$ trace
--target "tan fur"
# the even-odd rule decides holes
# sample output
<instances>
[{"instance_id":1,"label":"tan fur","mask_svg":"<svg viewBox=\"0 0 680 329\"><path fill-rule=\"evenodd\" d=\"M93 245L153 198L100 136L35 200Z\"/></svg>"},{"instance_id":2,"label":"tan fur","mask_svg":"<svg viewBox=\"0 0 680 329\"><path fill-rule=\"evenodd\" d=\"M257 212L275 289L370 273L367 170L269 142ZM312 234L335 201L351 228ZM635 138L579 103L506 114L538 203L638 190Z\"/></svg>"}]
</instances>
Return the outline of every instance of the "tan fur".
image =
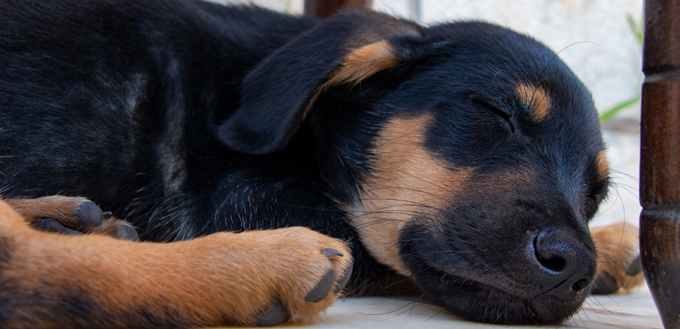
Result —
<instances>
[{"instance_id":1,"label":"tan fur","mask_svg":"<svg viewBox=\"0 0 680 329\"><path fill-rule=\"evenodd\" d=\"M544 120L550 113L551 109L550 98L544 89L527 83L520 83L515 88L515 93L523 104L532 110L532 118L538 122Z\"/></svg>"},{"instance_id":2,"label":"tan fur","mask_svg":"<svg viewBox=\"0 0 680 329\"><path fill-rule=\"evenodd\" d=\"M76 229L80 229L76 216L76 209L84 202L90 201L88 199L77 197L52 196L32 199L9 199L3 200L6 202L25 219L30 223L41 218L50 218L54 219L63 225Z\"/></svg>"},{"instance_id":3,"label":"tan fur","mask_svg":"<svg viewBox=\"0 0 680 329\"><path fill-rule=\"evenodd\" d=\"M590 229L592 235L595 242L598 253L598 265L596 281L606 273L610 275L624 292L628 292L644 283L644 277L642 272L634 276L629 276L625 274L632 260L636 258L639 254L639 231L637 227L631 224L622 221L605 227L595 227Z\"/></svg>"},{"instance_id":4,"label":"tan fur","mask_svg":"<svg viewBox=\"0 0 680 329\"><path fill-rule=\"evenodd\" d=\"M369 77L378 72L396 67L398 61L392 52L393 48L386 40L382 40L357 49L353 51L343 60L338 69L331 73L328 80L322 85L317 90L311 97L303 113L303 120L308 114L319 96L330 87L345 84L352 86L356 85L362 80Z\"/></svg>"},{"instance_id":5,"label":"tan fur","mask_svg":"<svg viewBox=\"0 0 680 329\"><path fill-rule=\"evenodd\" d=\"M416 117L407 117L395 118L388 122L378 135L371 150L374 157L371 162L373 174L362 183L362 190L357 203L345 206L363 243L377 260L406 276L410 276L410 272L399 256L397 242L400 229L416 214L435 214L438 208L446 206L451 198L455 196L455 191L467 181L469 172L446 167L443 162L428 152L424 146L426 128L432 120L431 113Z\"/></svg>"},{"instance_id":6,"label":"tan fur","mask_svg":"<svg viewBox=\"0 0 680 329\"><path fill-rule=\"evenodd\" d=\"M13 287L23 291L35 291L67 297L69 292L80 291L87 294L93 308L111 316L110 327L117 327L121 318L144 327L147 320L139 311L145 311L162 319L167 312L174 314L174 319L197 325L212 326L228 323L253 324L257 315L278 300L291 311L293 322L309 322L341 295L332 292L319 303L308 303L303 299L329 268L333 268L336 281L351 261L351 254L344 243L308 229L299 227L267 231L255 231L244 233L219 233L187 241L172 243L135 243L97 235L70 236L41 232L30 228L22 217L5 202L0 201L0 237L11 254L2 266L0 282L13 282ZM345 256L329 259L320 253L326 247L341 251Z\"/></svg>"},{"instance_id":7,"label":"tan fur","mask_svg":"<svg viewBox=\"0 0 680 329\"><path fill-rule=\"evenodd\" d=\"M609 167L605 152L604 151L600 151L597 156L596 161L596 170L597 174L601 179L605 179L608 177L609 173Z\"/></svg>"},{"instance_id":8,"label":"tan fur","mask_svg":"<svg viewBox=\"0 0 680 329\"><path fill-rule=\"evenodd\" d=\"M393 47L386 40L382 40L352 51L344 60L340 65L339 69L333 73L322 89L332 86L344 84L354 85L363 80L381 71L392 69L397 66L399 62L394 55Z\"/></svg>"},{"instance_id":9,"label":"tan fur","mask_svg":"<svg viewBox=\"0 0 680 329\"><path fill-rule=\"evenodd\" d=\"M102 220L102 225L98 227L91 227L82 225L76 215L76 211L81 204L90 200L80 197L52 196L45 197L30 199L32 198L8 199L4 200L30 224L41 218L50 218L55 220L64 226L78 231L82 233L89 233L106 235L114 237L118 237L118 229L122 226L126 225L132 227L130 223L113 217L107 216Z\"/></svg>"},{"instance_id":10,"label":"tan fur","mask_svg":"<svg viewBox=\"0 0 680 329\"><path fill-rule=\"evenodd\" d=\"M113 237L119 237L118 232L121 226L128 225L126 226L134 227L130 223L126 221L120 220L114 217L105 217L102 221L102 225L93 229L87 233L106 235Z\"/></svg>"},{"instance_id":11,"label":"tan fur","mask_svg":"<svg viewBox=\"0 0 680 329\"><path fill-rule=\"evenodd\" d=\"M312 95L303 115L303 119L308 114L317 98L326 90L331 87L346 84L353 86L357 84L362 80L367 78L381 71L391 69L397 66L399 62L394 55L392 46L385 40L381 40L359 48L351 52L341 63L338 69L331 73L328 80Z\"/></svg>"}]
</instances>

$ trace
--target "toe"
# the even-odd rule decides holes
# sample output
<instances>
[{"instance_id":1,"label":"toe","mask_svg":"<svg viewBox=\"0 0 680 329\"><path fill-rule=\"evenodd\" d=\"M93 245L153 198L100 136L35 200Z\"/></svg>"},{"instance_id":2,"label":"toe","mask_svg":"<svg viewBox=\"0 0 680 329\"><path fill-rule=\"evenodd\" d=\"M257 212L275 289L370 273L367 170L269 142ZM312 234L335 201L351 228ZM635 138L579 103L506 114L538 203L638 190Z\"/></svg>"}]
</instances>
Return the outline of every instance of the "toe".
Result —
<instances>
[{"instance_id":1,"label":"toe","mask_svg":"<svg viewBox=\"0 0 680 329\"><path fill-rule=\"evenodd\" d=\"M351 276L353 269L353 262L350 262L347 266L346 270L345 271L340 277L336 283L334 291L334 293L337 293L344 288L347 284Z\"/></svg>"},{"instance_id":2,"label":"toe","mask_svg":"<svg viewBox=\"0 0 680 329\"><path fill-rule=\"evenodd\" d=\"M607 273L604 273L601 277L597 279L591 291L592 294L610 294L614 293L619 290L619 286L613 277Z\"/></svg>"},{"instance_id":3,"label":"toe","mask_svg":"<svg viewBox=\"0 0 680 329\"><path fill-rule=\"evenodd\" d=\"M287 321L290 317L289 311L282 306L280 302L277 301L276 303L267 309L261 314L257 318L256 322L258 326L272 326L280 324Z\"/></svg>"},{"instance_id":4,"label":"toe","mask_svg":"<svg viewBox=\"0 0 680 329\"><path fill-rule=\"evenodd\" d=\"M82 235L82 233L76 231L65 227L55 220L50 218L42 218L38 219L32 223L32 226L39 230L49 232L71 235Z\"/></svg>"},{"instance_id":5,"label":"toe","mask_svg":"<svg viewBox=\"0 0 680 329\"><path fill-rule=\"evenodd\" d=\"M103 214L101 210L97 205L92 202L87 201L78 206L76 213L76 217L84 226L89 227L98 227L102 225Z\"/></svg>"},{"instance_id":6,"label":"toe","mask_svg":"<svg viewBox=\"0 0 680 329\"><path fill-rule=\"evenodd\" d=\"M639 254L631 263L628 268L625 272L626 275L630 276L634 276L638 274L642 271L642 269L641 258Z\"/></svg>"},{"instance_id":7,"label":"toe","mask_svg":"<svg viewBox=\"0 0 680 329\"><path fill-rule=\"evenodd\" d=\"M134 228L130 226L126 225L122 225L118 228L117 233L117 237L120 239L127 240L135 242L139 242L141 241L139 236Z\"/></svg>"},{"instance_id":8,"label":"toe","mask_svg":"<svg viewBox=\"0 0 680 329\"><path fill-rule=\"evenodd\" d=\"M331 290L333 286L334 280L334 271L330 268L323 276L314 288L309 292L305 298L306 302L312 302L314 303L319 302L325 298Z\"/></svg>"}]
</instances>

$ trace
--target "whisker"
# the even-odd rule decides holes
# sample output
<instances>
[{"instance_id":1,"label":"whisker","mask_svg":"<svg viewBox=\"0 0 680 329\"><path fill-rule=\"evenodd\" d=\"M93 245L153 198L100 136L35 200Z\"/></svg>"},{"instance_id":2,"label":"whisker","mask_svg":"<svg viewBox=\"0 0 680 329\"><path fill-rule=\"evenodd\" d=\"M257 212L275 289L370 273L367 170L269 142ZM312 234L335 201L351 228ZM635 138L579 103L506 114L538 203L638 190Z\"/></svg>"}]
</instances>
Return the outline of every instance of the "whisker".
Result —
<instances>
[{"instance_id":1,"label":"whisker","mask_svg":"<svg viewBox=\"0 0 680 329\"><path fill-rule=\"evenodd\" d=\"M387 189L401 189L416 192L425 194L436 198L446 202L455 207L460 207L459 205L452 201L439 195L433 193L420 190L412 188L404 187L394 186L392 187L371 188L369 191L370 192Z\"/></svg>"},{"instance_id":2,"label":"whisker","mask_svg":"<svg viewBox=\"0 0 680 329\"><path fill-rule=\"evenodd\" d=\"M397 205L387 206L387 208L404 207L409 207L413 206L421 207L438 211L450 216L454 217L459 218L470 224L473 224L469 219L464 217L459 214L452 212L448 210L432 206L418 202L406 200L387 198L367 198L363 200L374 201L393 201L404 202L407 204L401 204ZM434 215L425 213L430 217Z\"/></svg>"},{"instance_id":3,"label":"whisker","mask_svg":"<svg viewBox=\"0 0 680 329\"><path fill-rule=\"evenodd\" d=\"M460 199L466 203L467 203L467 205L476 210L472 205L470 201L461 196L454 192L444 187L417 176L390 166L387 167L391 169L409 176L439 188Z\"/></svg>"}]
</instances>

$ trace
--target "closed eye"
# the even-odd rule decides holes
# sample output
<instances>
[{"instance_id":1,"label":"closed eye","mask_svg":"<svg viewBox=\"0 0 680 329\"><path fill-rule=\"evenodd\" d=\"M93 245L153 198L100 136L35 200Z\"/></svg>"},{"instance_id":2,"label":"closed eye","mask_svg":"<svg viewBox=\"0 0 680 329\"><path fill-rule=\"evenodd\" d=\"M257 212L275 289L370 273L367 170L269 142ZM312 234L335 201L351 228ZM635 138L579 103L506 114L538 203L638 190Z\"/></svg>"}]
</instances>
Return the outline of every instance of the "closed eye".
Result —
<instances>
[{"instance_id":1,"label":"closed eye","mask_svg":"<svg viewBox=\"0 0 680 329\"><path fill-rule=\"evenodd\" d=\"M505 120L511 132L515 133L515 126L512 121L512 114L506 111L486 100L478 98L473 96L470 99L474 107L480 109L491 112Z\"/></svg>"}]
</instances>

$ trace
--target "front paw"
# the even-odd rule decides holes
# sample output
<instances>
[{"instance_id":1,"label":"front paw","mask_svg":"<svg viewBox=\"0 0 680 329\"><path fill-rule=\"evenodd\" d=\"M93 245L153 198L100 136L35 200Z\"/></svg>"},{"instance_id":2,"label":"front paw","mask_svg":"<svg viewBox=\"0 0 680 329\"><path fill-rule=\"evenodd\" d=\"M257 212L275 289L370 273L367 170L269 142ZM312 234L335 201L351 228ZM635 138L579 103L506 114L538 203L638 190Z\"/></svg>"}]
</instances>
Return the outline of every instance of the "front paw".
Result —
<instances>
[{"instance_id":1,"label":"front paw","mask_svg":"<svg viewBox=\"0 0 680 329\"><path fill-rule=\"evenodd\" d=\"M96 204L85 198L80 197L48 196L49 197L4 200L20 213L31 226L39 230L70 235L80 235L87 233L100 234L133 241L139 241L139 237L134 229L129 223L116 219L108 213L104 213Z\"/></svg>"},{"instance_id":2,"label":"front paw","mask_svg":"<svg viewBox=\"0 0 680 329\"><path fill-rule=\"evenodd\" d=\"M353 261L350 251L345 243L306 228L294 227L275 230L240 233L233 236L239 238L232 241L240 244L238 240L245 239L250 251L240 268L234 275L241 276L231 281L243 281L246 286L254 285L250 288L242 287L248 293L240 294L241 304L246 307L236 315L236 321L248 325L271 326L286 322L312 322L342 294L342 290L351 276Z\"/></svg>"},{"instance_id":3,"label":"front paw","mask_svg":"<svg viewBox=\"0 0 680 329\"><path fill-rule=\"evenodd\" d=\"M625 292L628 292L644 283L644 279L639 251L639 238L638 228L629 223L623 222L617 223L603 227L591 228L591 233L595 242L598 253L598 268L596 278L593 287L592 293L597 294L610 294L621 290Z\"/></svg>"}]
</instances>

